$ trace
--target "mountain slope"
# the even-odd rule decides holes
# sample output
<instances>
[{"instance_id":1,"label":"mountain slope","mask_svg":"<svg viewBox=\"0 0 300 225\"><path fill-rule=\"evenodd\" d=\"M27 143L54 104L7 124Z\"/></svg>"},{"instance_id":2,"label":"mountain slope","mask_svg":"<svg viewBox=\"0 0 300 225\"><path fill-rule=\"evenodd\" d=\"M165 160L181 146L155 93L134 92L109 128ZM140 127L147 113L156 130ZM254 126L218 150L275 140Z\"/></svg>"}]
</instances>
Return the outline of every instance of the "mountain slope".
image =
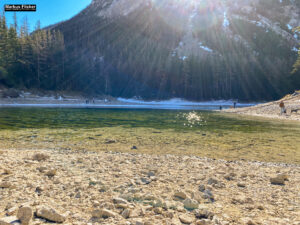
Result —
<instances>
[{"instance_id":1,"label":"mountain slope","mask_svg":"<svg viewBox=\"0 0 300 225\"><path fill-rule=\"evenodd\" d=\"M290 72L297 55L297 48L300 38L300 34L293 32L292 28L300 25L300 2L291 0L197 0L94 0L89 7L70 20L56 25L51 29L58 29L64 34L66 47L66 80L72 89L93 93L107 94L126 97L139 96L146 98L157 98L180 97L197 100L210 99L238 98L244 100L268 100L273 99L292 91L300 86L300 73L291 76Z\"/></svg>"}]
</instances>

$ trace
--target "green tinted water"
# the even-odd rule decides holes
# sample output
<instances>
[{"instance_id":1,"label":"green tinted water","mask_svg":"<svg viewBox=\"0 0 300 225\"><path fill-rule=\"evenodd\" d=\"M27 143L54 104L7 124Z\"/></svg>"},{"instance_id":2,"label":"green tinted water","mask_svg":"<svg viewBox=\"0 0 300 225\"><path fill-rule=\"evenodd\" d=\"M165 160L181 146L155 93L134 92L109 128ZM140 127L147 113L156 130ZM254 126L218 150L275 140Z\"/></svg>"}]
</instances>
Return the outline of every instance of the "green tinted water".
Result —
<instances>
[{"instance_id":1,"label":"green tinted water","mask_svg":"<svg viewBox=\"0 0 300 225\"><path fill-rule=\"evenodd\" d=\"M293 163L300 164L300 123L275 120L268 120L255 117L248 117L231 114L223 114L211 111L179 110L122 109L92 109L50 108L0 108L0 150L15 149L56 149L127 152L154 154L173 154L194 155L231 160L252 160ZM137 146L136 150L132 150L132 146Z\"/></svg>"},{"instance_id":2,"label":"green tinted water","mask_svg":"<svg viewBox=\"0 0 300 225\"><path fill-rule=\"evenodd\" d=\"M282 123L274 123L269 121L255 120L248 120L230 117L217 113L209 111L152 110L146 109L80 109L58 108L2 108L0 111L0 129L44 128L58 129L61 128L90 128L113 127L120 126L128 128L141 127L159 129L173 129L177 131L189 131L193 130L210 131L217 130L215 131L227 130L245 132L269 132L275 129L288 130L299 127L298 125L292 126L290 124L286 125Z\"/></svg>"}]
</instances>

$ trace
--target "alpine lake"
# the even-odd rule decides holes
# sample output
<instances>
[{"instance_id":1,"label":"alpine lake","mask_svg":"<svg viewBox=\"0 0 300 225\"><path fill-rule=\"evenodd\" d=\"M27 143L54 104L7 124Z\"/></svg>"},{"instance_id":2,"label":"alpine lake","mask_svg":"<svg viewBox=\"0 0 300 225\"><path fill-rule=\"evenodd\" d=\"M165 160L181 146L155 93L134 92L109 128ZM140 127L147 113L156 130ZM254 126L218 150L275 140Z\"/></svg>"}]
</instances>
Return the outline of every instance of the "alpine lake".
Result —
<instances>
[{"instance_id":1,"label":"alpine lake","mask_svg":"<svg viewBox=\"0 0 300 225\"><path fill-rule=\"evenodd\" d=\"M295 122L266 119L200 110L167 110L153 109L99 108L18 108L0 108L0 150L19 149L57 149L75 151L109 151L152 154L168 154L191 155L216 159L235 160L244 160L300 164L300 122Z\"/></svg>"}]
</instances>

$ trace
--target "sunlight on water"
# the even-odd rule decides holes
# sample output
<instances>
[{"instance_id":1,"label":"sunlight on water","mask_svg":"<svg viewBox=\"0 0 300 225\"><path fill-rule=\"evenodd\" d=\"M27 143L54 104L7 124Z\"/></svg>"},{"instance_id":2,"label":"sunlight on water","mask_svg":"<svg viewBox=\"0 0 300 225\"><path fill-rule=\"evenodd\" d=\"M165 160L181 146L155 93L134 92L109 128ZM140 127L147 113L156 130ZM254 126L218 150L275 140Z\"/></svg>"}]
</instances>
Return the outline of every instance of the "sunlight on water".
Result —
<instances>
[{"instance_id":1,"label":"sunlight on water","mask_svg":"<svg viewBox=\"0 0 300 225\"><path fill-rule=\"evenodd\" d=\"M177 118L182 118L186 121L182 124L185 126L189 127L198 126L202 126L206 124L206 120L204 120L201 116L201 114L194 111L192 111L188 113L180 113Z\"/></svg>"}]
</instances>

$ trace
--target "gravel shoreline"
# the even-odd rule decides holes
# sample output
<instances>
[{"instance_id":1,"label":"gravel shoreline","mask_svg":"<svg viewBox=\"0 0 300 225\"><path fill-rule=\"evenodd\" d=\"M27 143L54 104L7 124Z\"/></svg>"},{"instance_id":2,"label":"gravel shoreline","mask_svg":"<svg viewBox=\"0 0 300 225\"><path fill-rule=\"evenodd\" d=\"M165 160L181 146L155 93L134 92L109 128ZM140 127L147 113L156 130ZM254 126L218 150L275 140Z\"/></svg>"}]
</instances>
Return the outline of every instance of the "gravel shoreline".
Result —
<instances>
[{"instance_id":1,"label":"gravel shoreline","mask_svg":"<svg viewBox=\"0 0 300 225\"><path fill-rule=\"evenodd\" d=\"M296 121L300 121L300 92L296 92L292 95L289 95L277 101L261 104L254 106L242 108L231 109L227 109L223 110L223 112L230 113L234 113L244 115L256 116L275 119L290 120ZM279 104L282 100L283 101L285 105L287 112L286 114L280 115L280 109ZM298 112L291 112L291 111L296 109L297 110L298 108Z\"/></svg>"},{"instance_id":2,"label":"gravel shoreline","mask_svg":"<svg viewBox=\"0 0 300 225\"><path fill-rule=\"evenodd\" d=\"M145 225L172 225L190 224L194 225L211 224L288 224L295 225L300 223L300 198L299 194L300 172L300 167L296 165L257 162L216 160L192 156L156 155L125 153L48 150L1 150L0 155L0 197L0 221L8 221L14 219L29 220L29 224L49 224L49 219L56 223L84 225L88 224Z\"/></svg>"}]
</instances>

